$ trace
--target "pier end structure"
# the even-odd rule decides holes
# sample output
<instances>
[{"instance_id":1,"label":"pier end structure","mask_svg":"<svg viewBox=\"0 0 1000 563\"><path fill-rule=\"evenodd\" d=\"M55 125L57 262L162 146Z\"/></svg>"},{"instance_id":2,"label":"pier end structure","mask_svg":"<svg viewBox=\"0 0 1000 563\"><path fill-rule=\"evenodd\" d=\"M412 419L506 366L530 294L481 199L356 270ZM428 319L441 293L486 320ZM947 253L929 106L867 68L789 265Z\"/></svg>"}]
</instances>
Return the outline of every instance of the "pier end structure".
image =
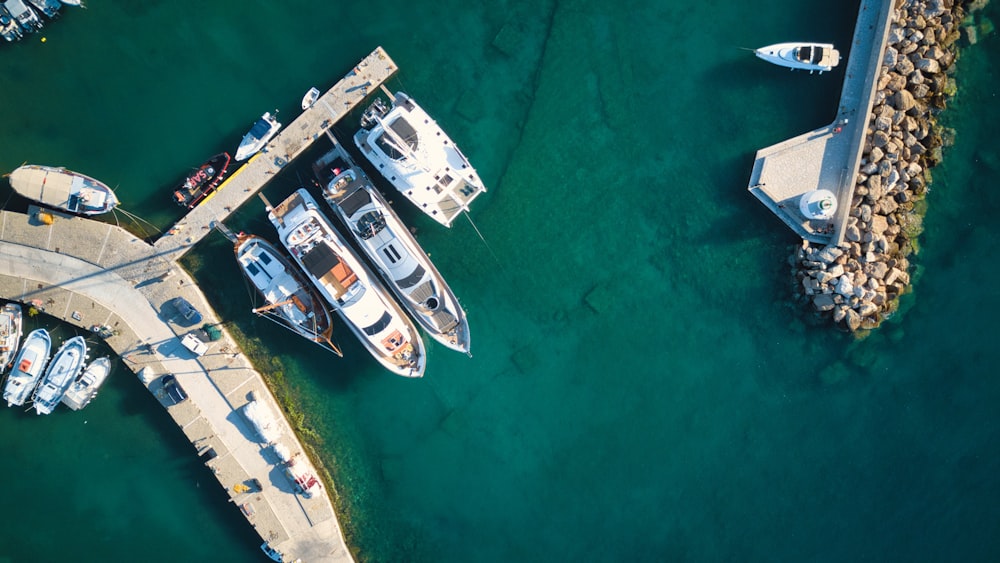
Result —
<instances>
[{"instance_id":1,"label":"pier end structure","mask_svg":"<svg viewBox=\"0 0 1000 563\"><path fill-rule=\"evenodd\" d=\"M844 239L844 228L849 215L862 154L868 134L868 124L877 89L878 76L893 17L895 0L861 0L836 119L832 124L759 150L756 154L748 190L798 235L811 243L840 245ZM805 194L822 188L835 194L838 208L831 219L817 221L806 218L799 210L799 200Z\"/></svg>"}]
</instances>

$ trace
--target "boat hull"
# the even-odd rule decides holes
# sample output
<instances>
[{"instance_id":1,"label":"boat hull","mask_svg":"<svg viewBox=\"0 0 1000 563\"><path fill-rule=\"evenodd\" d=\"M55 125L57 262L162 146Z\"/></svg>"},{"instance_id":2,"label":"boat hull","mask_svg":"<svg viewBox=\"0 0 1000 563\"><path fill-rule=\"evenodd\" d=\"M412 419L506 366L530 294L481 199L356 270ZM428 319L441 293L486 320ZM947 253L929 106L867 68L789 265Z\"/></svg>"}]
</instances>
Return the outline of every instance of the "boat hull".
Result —
<instances>
[{"instance_id":1,"label":"boat hull","mask_svg":"<svg viewBox=\"0 0 1000 563\"><path fill-rule=\"evenodd\" d=\"M231 159L227 152L223 152L209 159L185 179L174 192L174 200L180 206L192 209L200 203L209 195L215 191L227 172Z\"/></svg>"},{"instance_id":2,"label":"boat hull","mask_svg":"<svg viewBox=\"0 0 1000 563\"><path fill-rule=\"evenodd\" d=\"M31 395L42 377L49 359L51 348L51 339L46 329L36 329L26 337L17 356L14 361L5 386L3 398L7 401L8 406L22 406Z\"/></svg>"},{"instance_id":3,"label":"boat hull","mask_svg":"<svg viewBox=\"0 0 1000 563\"><path fill-rule=\"evenodd\" d=\"M421 211L447 228L460 213L468 210L472 201L486 190L476 171L451 139L431 117L406 94L397 91L391 108L382 116L383 105L375 102L367 111L360 130L354 136L354 142L364 155L394 187Z\"/></svg>"},{"instance_id":4,"label":"boat hull","mask_svg":"<svg viewBox=\"0 0 1000 563\"><path fill-rule=\"evenodd\" d=\"M117 198L112 190L105 184L88 176L62 168L36 165L24 165L11 172L9 179L11 186L22 196L51 207L72 213L88 216L106 213L112 210L118 203Z\"/></svg>"},{"instance_id":5,"label":"boat hull","mask_svg":"<svg viewBox=\"0 0 1000 563\"><path fill-rule=\"evenodd\" d=\"M299 189L279 205L269 210L269 218L278 231L280 240L313 285L376 360L393 373L406 377L421 377L424 371L426 356L422 341L412 322L387 292L374 275L319 210L316 202L306 190Z\"/></svg>"},{"instance_id":6,"label":"boat hull","mask_svg":"<svg viewBox=\"0 0 1000 563\"><path fill-rule=\"evenodd\" d=\"M378 272L398 301L427 334L448 348L468 354L470 349L470 337L466 316L453 292L428 256L388 203L340 144L335 142L333 151L319 160L313 168L318 178L324 185L323 196ZM327 171L339 172L331 178L327 178Z\"/></svg>"},{"instance_id":7,"label":"boat hull","mask_svg":"<svg viewBox=\"0 0 1000 563\"><path fill-rule=\"evenodd\" d=\"M4 305L0 312L0 374L4 373L10 366L18 350L22 334L22 314L21 305L14 303L9 303Z\"/></svg>"},{"instance_id":8,"label":"boat hull","mask_svg":"<svg viewBox=\"0 0 1000 563\"><path fill-rule=\"evenodd\" d=\"M111 371L111 363L109 357L100 357L89 363L80 376L70 387L62 397L61 402L73 410L79 410L85 407L92 401L107 378Z\"/></svg>"},{"instance_id":9,"label":"boat hull","mask_svg":"<svg viewBox=\"0 0 1000 563\"><path fill-rule=\"evenodd\" d=\"M50 414L59 403L66 392L73 383L82 370L86 359L87 347L83 336L76 336L64 342L53 357L39 385L35 390L32 397L34 410L39 414Z\"/></svg>"},{"instance_id":10,"label":"boat hull","mask_svg":"<svg viewBox=\"0 0 1000 563\"><path fill-rule=\"evenodd\" d=\"M823 72L828 71L839 64L840 54L831 44L796 42L781 43L760 48L754 51L757 57L777 65L793 69Z\"/></svg>"},{"instance_id":11,"label":"boat hull","mask_svg":"<svg viewBox=\"0 0 1000 563\"><path fill-rule=\"evenodd\" d=\"M286 326L307 339L332 346L332 324L328 309L324 306L325 302L315 291L312 286L278 248L259 236L240 234L233 250L244 274L268 305L254 310L259 314L271 314Z\"/></svg>"},{"instance_id":12,"label":"boat hull","mask_svg":"<svg viewBox=\"0 0 1000 563\"><path fill-rule=\"evenodd\" d=\"M239 146L234 159L239 162L248 159L259 151L275 136L282 126L270 112L266 112L259 120L254 123L250 130L243 138Z\"/></svg>"}]
</instances>

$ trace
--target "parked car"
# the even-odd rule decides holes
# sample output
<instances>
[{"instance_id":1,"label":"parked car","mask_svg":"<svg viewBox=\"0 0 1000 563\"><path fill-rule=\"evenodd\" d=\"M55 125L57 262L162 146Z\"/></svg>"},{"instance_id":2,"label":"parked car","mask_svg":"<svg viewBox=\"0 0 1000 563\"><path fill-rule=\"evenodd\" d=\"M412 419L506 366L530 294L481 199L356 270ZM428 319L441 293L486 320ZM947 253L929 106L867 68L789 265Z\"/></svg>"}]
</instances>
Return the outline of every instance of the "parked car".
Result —
<instances>
[{"instance_id":1,"label":"parked car","mask_svg":"<svg viewBox=\"0 0 1000 563\"><path fill-rule=\"evenodd\" d=\"M187 333L181 340L183 346L193 353L197 356L203 356L208 350L208 345L194 334L192 333Z\"/></svg>"},{"instance_id":2,"label":"parked car","mask_svg":"<svg viewBox=\"0 0 1000 563\"><path fill-rule=\"evenodd\" d=\"M176 311L184 320L186 325L190 326L201 323L203 319L202 315L185 299L182 297L173 298L172 304Z\"/></svg>"},{"instance_id":3,"label":"parked car","mask_svg":"<svg viewBox=\"0 0 1000 563\"><path fill-rule=\"evenodd\" d=\"M166 396L171 400L173 404L177 404L187 399L189 397L178 382L173 374L168 374L163 376L161 380L162 386Z\"/></svg>"}]
</instances>

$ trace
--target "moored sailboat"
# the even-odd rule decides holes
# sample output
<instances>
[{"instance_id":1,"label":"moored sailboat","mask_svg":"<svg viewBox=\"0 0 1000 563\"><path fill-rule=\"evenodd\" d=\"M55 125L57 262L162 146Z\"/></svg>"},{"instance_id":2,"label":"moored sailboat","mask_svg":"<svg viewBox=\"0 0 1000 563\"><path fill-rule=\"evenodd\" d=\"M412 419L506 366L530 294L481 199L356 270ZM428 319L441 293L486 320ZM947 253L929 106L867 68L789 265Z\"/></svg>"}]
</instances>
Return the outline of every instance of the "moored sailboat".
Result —
<instances>
[{"instance_id":1,"label":"moored sailboat","mask_svg":"<svg viewBox=\"0 0 1000 563\"><path fill-rule=\"evenodd\" d=\"M255 313L272 318L304 337L322 345L341 355L340 350L331 342L332 324L326 303L301 273L275 246L259 236L240 233L236 238L234 250L238 262L244 274L268 304L254 309Z\"/></svg>"},{"instance_id":2,"label":"moored sailboat","mask_svg":"<svg viewBox=\"0 0 1000 563\"><path fill-rule=\"evenodd\" d=\"M42 376L49 358L51 350L51 339L46 329L35 329L26 337L17 356L14 360L12 370L5 384L3 399L7 402L8 406L22 406L32 393Z\"/></svg>"},{"instance_id":3,"label":"moored sailboat","mask_svg":"<svg viewBox=\"0 0 1000 563\"><path fill-rule=\"evenodd\" d=\"M268 217L277 229L281 243L286 247L309 279L371 354L385 367L398 375L409 377L423 376L426 358L422 341L413 324L346 242L319 210L315 199L304 189L300 188L280 204L269 209Z\"/></svg>"},{"instance_id":4,"label":"moored sailboat","mask_svg":"<svg viewBox=\"0 0 1000 563\"><path fill-rule=\"evenodd\" d=\"M470 336L466 315L448 284L413 236L361 169L353 161L341 145L334 140L334 149L315 164L314 169L323 186L323 196L348 229L400 303L429 335L448 348L469 354Z\"/></svg>"}]
</instances>

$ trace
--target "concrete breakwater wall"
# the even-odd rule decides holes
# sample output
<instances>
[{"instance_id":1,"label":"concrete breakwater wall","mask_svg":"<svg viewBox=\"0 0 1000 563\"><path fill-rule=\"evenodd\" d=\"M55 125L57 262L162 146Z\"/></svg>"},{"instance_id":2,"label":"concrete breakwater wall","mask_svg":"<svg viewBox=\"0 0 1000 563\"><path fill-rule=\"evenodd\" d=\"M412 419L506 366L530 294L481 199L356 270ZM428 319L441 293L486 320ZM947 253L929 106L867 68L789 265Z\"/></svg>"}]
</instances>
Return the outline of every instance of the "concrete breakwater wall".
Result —
<instances>
[{"instance_id":1,"label":"concrete breakwater wall","mask_svg":"<svg viewBox=\"0 0 1000 563\"><path fill-rule=\"evenodd\" d=\"M867 133L842 244L823 246L805 240L790 258L796 290L819 314L851 332L875 328L897 308L899 296L908 291L910 282L910 260L922 225L923 199L931 179L929 170L941 161L941 150L949 141L949 134L938 127L934 119L957 89L952 75L967 8L979 8L985 2L971 3L949 0L899 0L896 6L877 80L876 99L868 118ZM967 39L975 35L966 31Z\"/></svg>"}]
</instances>

